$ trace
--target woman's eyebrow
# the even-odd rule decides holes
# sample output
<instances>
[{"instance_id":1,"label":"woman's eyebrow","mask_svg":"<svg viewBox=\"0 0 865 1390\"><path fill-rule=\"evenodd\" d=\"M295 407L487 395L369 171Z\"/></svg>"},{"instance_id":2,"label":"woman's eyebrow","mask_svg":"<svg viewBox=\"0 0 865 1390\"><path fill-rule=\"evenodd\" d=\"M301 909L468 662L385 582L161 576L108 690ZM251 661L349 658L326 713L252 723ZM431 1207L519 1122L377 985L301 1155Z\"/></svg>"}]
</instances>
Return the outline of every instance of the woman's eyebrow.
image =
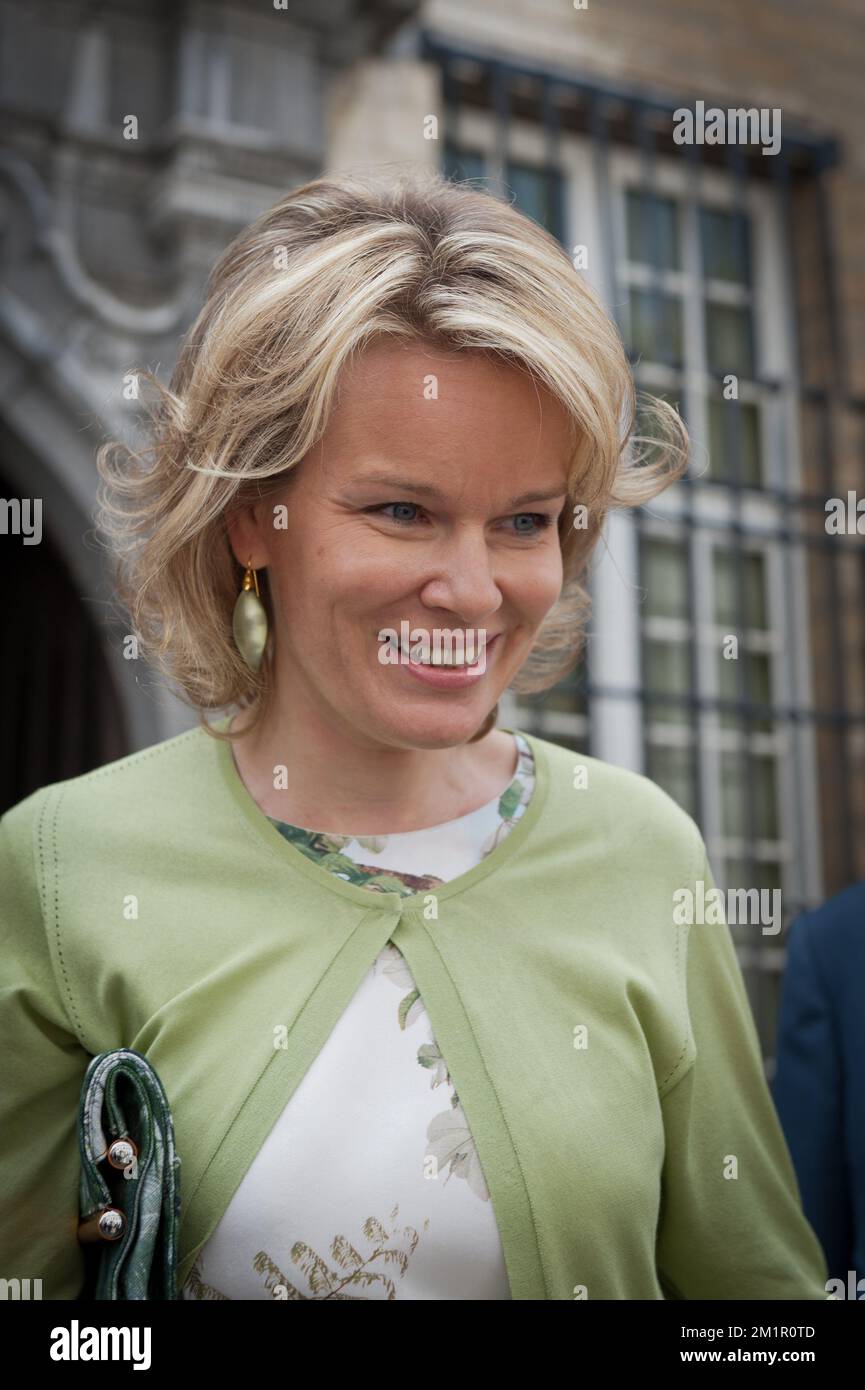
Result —
<instances>
[{"instance_id":1,"label":"woman's eyebrow","mask_svg":"<svg viewBox=\"0 0 865 1390\"><path fill-rule=\"evenodd\" d=\"M392 475L376 473L351 481L350 490L360 490L371 485L380 485L404 492L411 491L425 494L445 501L447 494L435 485L397 477ZM506 505L516 507L532 502L544 501L567 497L566 488L555 486L549 489L530 491L510 500Z\"/></svg>"}]
</instances>

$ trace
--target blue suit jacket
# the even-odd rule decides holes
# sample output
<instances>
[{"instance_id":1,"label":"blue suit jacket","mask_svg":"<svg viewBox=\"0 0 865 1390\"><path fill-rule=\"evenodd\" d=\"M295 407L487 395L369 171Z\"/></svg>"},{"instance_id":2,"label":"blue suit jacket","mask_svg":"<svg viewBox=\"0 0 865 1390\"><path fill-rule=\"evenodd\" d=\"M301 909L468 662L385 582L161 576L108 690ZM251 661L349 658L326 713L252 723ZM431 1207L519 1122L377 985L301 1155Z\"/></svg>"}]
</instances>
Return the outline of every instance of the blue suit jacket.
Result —
<instances>
[{"instance_id":1,"label":"blue suit jacket","mask_svg":"<svg viewBox=\"0 0 865 1390\"><path fill-rule=\"evenodd\" d=\"M846 1280L848 1270L855 1270L857 1279L865 1278L865 992L865 882L843 891L819 907L796 918L787 937L787 963L782 983L777 1046L777 1067L772 1092L797 1174L805 1214L823 1245L830 1276Z\"/></svg>"}]
</instances>

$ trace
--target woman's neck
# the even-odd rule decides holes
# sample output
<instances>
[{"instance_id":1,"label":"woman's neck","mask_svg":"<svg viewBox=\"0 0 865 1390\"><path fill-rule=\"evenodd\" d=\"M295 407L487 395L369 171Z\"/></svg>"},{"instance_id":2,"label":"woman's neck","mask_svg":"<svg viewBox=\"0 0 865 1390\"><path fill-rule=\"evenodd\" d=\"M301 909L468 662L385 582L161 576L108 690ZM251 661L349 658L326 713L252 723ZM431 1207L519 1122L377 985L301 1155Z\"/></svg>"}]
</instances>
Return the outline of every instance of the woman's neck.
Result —
<instances>
[{"instance_id":1,"label":"woman's neck","mask_svg":"<svg viewBox=\"0 0 865 1390\"><path fill-rule=\"evenodd\" d=\"M232 743L236 768L250 795L267 815L287 823L339 834L371 835L411 831L464 816L504 792L515 774L517 754L512 735L496 729L477 742L436 749L388 748L338 731L322 722L300 729L295 721L270 719ZM247 722L242 711L232 719L232 731L242 730Z\"/></svg>"}]
</instances>

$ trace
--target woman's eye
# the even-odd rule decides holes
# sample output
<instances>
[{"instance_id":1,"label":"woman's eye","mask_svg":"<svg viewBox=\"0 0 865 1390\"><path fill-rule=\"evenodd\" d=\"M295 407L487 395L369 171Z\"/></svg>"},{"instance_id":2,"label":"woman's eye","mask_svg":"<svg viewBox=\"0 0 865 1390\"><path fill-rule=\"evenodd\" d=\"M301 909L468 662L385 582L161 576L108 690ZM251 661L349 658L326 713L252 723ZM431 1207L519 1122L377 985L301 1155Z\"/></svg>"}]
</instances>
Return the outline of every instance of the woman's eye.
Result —
<instances>
[{"instance_id":1,"label":"woman's eye","mask_svg":"<svg viewBox=\"0 0 865 1390\"><path fill-rule=\"evenodd\" d=\"M380 512L387 512L388 508L393 508L413 511L417 512L417 504L406 502L391 502L393 503L383 504L367 509L373 513ZM403 515L391 515L389 519L405 524L411 524L416 518L412 516L407 516Z\"/></svg>"},{"instance_id":2,"label":"woman's eye","mask_svg":"<svg viewBox=\"0 0 865 1390\"><path fill-rule=\"evenodd\" d=\"M529 536L543 530L551 525L552 519L549 515L545 514L522 513L516 515L512 518L515 522L526 521L532 524L528 527L524 527L516 526L517 534L521 534Z\"/></svg>"},{"instance_id":3,"label":"woman's eye","mask_svg":"<svg viewBox=\"0 0 865 1390\"><path fill-rule=\"evenodd\" d=\"M365 509L372 514L381 513L387 515L389 519L399 524L410 525L415 523L419 509L418 504L405 501L398 501L385 504L381 504ZM508 519L517 523L515 530L517 535L530 537L549 527L553 520L549 515L542 513L520 513Z\"/></svg>"}]
</instances>

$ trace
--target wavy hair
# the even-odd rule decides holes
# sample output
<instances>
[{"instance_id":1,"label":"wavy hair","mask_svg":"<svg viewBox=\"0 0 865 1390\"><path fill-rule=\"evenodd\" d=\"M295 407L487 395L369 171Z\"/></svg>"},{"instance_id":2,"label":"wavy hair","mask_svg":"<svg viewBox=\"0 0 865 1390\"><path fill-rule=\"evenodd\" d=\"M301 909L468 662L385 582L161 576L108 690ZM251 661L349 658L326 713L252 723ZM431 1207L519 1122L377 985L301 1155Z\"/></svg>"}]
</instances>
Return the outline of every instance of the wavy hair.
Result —
<instances>
[{"instance_id":1,"label":"wavy hair","mask_svg":"<svg viewBox=\"0 0 865 1390\"><path fill-rule=\"evenodd\" d=\"M232 616L243 573L230 548L225 520L233 511L282 487L326 429L342 369L380 334L420 340L433 347L486 352L531 374L562 403L572 424L567 504L559 522L564 584L511 688L520 695L545 691L575 668L584 641L590 601L582 579L609 508L642 505L687 469L688 434L676 410L664 401L639 393L648 434L636 437L638 397L620 335L598 298L555 237L514 207L482 189L426 171L393 176L323 176L294 189L241 233L225 250L209 275L202 309L186 336L167 388L150 370L139 373L152 389L146 449L113 440L99 448L96 524L112 554L117 596L129 614L144 657L171 681L214 738L238 737L212 728L204 715L233 706L250 710L248 729L258 724L273 697L274 625L265 581L259 588L272 621L259 672L249 670L233 642ZM473 738L481 738L495 723L497 705Z\"/></svg>"}]
</instances>

